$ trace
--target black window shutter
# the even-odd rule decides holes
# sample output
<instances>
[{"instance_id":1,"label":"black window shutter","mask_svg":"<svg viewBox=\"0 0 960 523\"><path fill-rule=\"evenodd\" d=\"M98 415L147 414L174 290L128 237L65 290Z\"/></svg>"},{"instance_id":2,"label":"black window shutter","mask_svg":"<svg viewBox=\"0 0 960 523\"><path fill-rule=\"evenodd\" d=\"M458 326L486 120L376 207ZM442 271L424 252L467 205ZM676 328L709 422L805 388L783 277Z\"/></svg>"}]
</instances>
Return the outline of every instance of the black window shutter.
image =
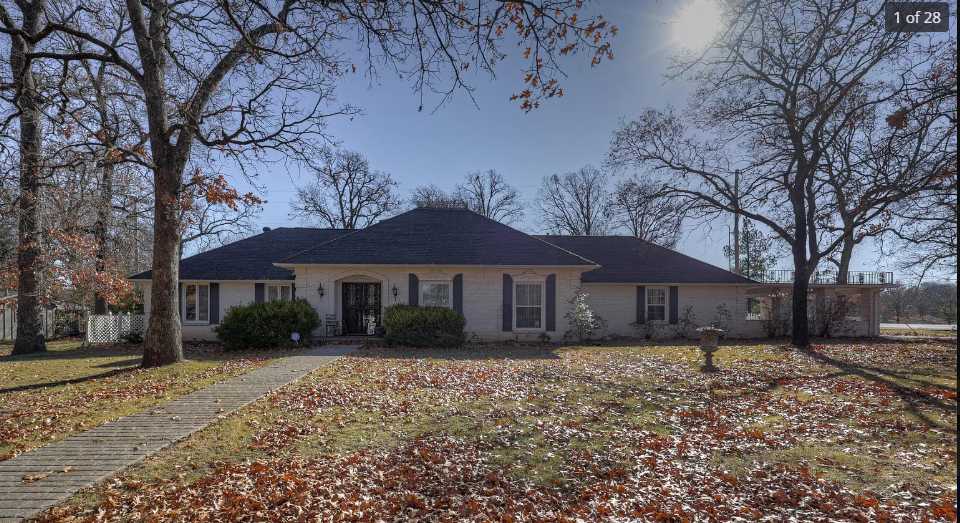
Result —
<instances>
[{"instance_id":1,"label":"black window shutter","mask_svg":"<svg viewBox=\"0 0 960 523\"><path fill-rule=\"evenodd\" d=\"M452 292L453 296L453 310L463 313L463 274L458 274L454 276L452 284L453 284Z\"/></svg>"},{"instance_id":2,"label":"black window shutter","mask_svg":"<svg viewBox=\"0 0 960 523\"><path fill-rule=\"evenodd\" d=\"M645 286L637 286L637 299L636 322L639 324L644 324L646 320L646 291Z\"/></svg>"},{"instance_id":3,"label":"black window shutter","mask_svg":"<svg viewBox=\"0 0 960 523\"><path fill-rule=\"evenodd\" d=\"M209 290L210 295L209 298L209 304L210 310L209 312L210 324L219 324L220 315L219 296L219 283L210 283Z\"/></svg>"},{"instance_id":4,"label":"black window shutter","mask_svg":"<svg viewBox=\"0 0 960 523\"><path fill-rule=\"evenodd\" d=\"M502 328L503 332L508 332L512 331L513 283L512 277L508 274L503 274L503 309Z\"/></svg>"},{"instance_id":5,"label":"black window shutter","mask_svg":"<svg viewBox=\"0 0 960 523\"><path fill-rule=\"evenodd\" d=\"M181 322L183 322L183 309L182 305L183 293L183 284L178 282L178 288L177 303L179 315Z\"/></svg>"},{"instance_id":6,"label":"black window shutter","mask_svg":"<svg viewBox=\"0 0 960 523\"><path fill-rule=\"evenodd\" d=\"M408 304L413 305L419 305L419 279L415 274L409 273Z\"/></svg>"},{"instance_id":7,"label":"black window shutter","mask_svg":"<svg viewBox=\"0 0 960 523\"><path fill-rule=\"evenodd\" d=\"M678 324L678 313L679 309L678 296L678 286L670 286L669 289L669 324Z\"/></svg>"},{"instance_id":8,"label":"black window shutter","mask_svg":"<svg viewBox=\"0 0 960 523\"><path fill-rule=\"evenodd\" d=\"M291 298L294 302L297 298L296 297L296 287L295 283L291 283Z\"/></svg>"},{"instance_id":9,"label":"black window shutter","mask_svg":"<svg viewBox=\"0 0 960 523\"><path fill-rule=\"evenodd\" d=\"M546 278L545 301L546 331L556 331L556 274L551 274Z\"/></svg>"},{"instance_id":10,"label":"black window shutter","mask_svg":"<svg viewBox=\"0 0 960 523\"><path fill-rule=\"evenodd\" d=\"M255 302L259 303L264 302L265 292L265 283L255 283Z\"/></svg>"}]
</instances>

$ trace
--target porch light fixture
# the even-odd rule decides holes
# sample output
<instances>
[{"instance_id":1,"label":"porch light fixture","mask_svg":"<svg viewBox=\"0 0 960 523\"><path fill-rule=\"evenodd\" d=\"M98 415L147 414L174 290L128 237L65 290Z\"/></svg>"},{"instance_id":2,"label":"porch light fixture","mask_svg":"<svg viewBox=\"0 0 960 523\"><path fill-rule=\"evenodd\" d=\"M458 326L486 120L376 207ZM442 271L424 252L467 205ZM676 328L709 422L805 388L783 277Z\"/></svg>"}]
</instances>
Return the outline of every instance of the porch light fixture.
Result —
<instances>
[{"instance_id":1,"label":"porch light fixture","mask_svg":"<svg viewBox=\"0 0 960 523\"><path fill-rule=\"evenodd\" d=\"M321 282L317 290L321 299L323 298L324 294L324 289Z\"/></svg>"},{"instance_id":2,"label":"porch light fixture","mask_svg":"<svg viewBox=\"0 0 960 523\"><path fill-rule=\"evenodd\" d=\"M392 288L392 293L395 300L395 302L398 296L398 290L395 284L394 284Z\"/></svg>"}]
</instances>

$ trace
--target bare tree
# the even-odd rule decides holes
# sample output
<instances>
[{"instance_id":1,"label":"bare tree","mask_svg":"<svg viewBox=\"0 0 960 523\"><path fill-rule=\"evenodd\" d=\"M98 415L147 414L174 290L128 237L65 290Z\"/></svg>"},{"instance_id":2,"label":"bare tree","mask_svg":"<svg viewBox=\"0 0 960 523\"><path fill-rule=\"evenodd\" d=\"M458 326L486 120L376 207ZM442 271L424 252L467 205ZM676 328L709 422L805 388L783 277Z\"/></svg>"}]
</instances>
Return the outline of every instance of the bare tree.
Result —
<instances>
[{"instance_id":1,"label":"bare tree","mask_svg":"<svg viewBox=\"0 0 960 523\"><path fill-rule=\"evenodd\" d=\"M686 216L686 208L681 198L673 197L651 182L636 178L618 182L609 205L609 211L613 223L638 238L671 249L675 249L682 235L683 221Z\"/></svg>"},{"instance_id":2,"label":"bare tree","mask_svg":"<svg viewBox=\"0 0 960 523\"><path fill-rule=\"evenodd\" d=\"M18 2L19 17L4 8L0 10L0 26L6 29L10 39L9 52L10 83L5 96L14 109L3 125L5 131L12 125L17 125L19 132L17 137L19 166L18 258L17 337L12 353L18 355L46 351L41 318L42 291L40 282L42 229L41 213L42 197L41 179L44 168L42 159L43 133L42 87L38 83L35 67L31 62L30 55L35 51L39 34L42 29L47 6L45 0L37 0L29 2Z\"/></svg>"},{"instance_id":3,"label":"bare tree","mask_svg":"<svg viewBox=\"0 0 960 523\"><path fill-rule=\"evenodd\" d=\"M147 145L142 150L122 148L124 156L152 170L154 191L151 320L145 337L143 366L149 367L183 360L177 290L182 225L181 196L194 186L211 191L206 174L186 172L194 147L205 147L246 168L273 152L305 162L306 142L324 139L324 123L330 116L354 112L351 107L337 103L331 94L341 76L356 72L355 56L373 80L382 68L411 79L417 92L438 91L445 100L457 90L471 91L465 72L472 68L491 73L505 57L505 49L526 48L523 89L513 97L527 111L537 108L541 100L560 95L558 57L584 50L591 52L591 66L612 55L607 38L617 31L598 15L581 12L586 4L580 0L541 0L519 3L485 0L478 2L391 1L368 3L284 0L274 3L236 3L232 1L107 0L95 10L77 5L63 21L25 30L12 23L4 2L0 15L0 32L32 42L32 35L62 33L79 42L68 51L26 49L27 60L59 60L66 68L78 60L97 60L111 63L111 70L137 89L146 119ZM345 54L340 46L359 47L360 53ZM119 39L110 28L124 28Z\"/></svg>"},{"instance_id":4,"label":"bare tree","mask_svg":"<svg viewBox=\"0 0 960 523\"><path fill-rule=\"evenodd\" d=\"M846 239L862 231L882 226L891 206L928 188L951 140L955 140L955 124L936 125L944 99L905 108L910 129L866 124L868 120L884 119L907 98L903 95L924 84L928 73L950 48L942 41L920 41L907 34L886 33L881 11L865 0L793 0L789 2L753 0L725 5L723 28L707 49L678 55L668 77L687 77L698 85L686 114L648 109L636 121L623 123L613 138L610 163L653 170L673 193L694 198L709 207L701 217L723 212L740 215L769 227L791 247L795 275L792 300L792 338L795 346L809 345L807 302L809 280L819 263L838 250ZM838 171L827 165L830 151L835 151L843 130L851 127L876 131L859 142L863 151L882 151L880 169L841 186L852 202L850 218L844 221L835 212L842 204L824 181ZM737 169L743 171L738 188L731 179Z\"/></svg>"},{"instance_id":5,"label":"bare tree","mask_svg":"<svg viewBox=\"0 0 960 523\"><path fill-rule=\"evenodd\" d=\"M463 183L457 185L455 191L457 198L465 203L469 209L485 217L510 225L523 217L526 206L521 199L521 193L514 187L507 183L503 175L495 170L490 169L486 171L477 171L465 174Z\"/></svg>"},{"instance_id":6,"label":"bare tree","mask_svg":"<svg viewBox=\"0 0 960 523\"><path fill-rule=\"evenodd\" d=\"M238 202L235 208L222 203L210 202L205 199L201 199L185 210L184 223L184 232L182 236L181 253L201 253L244 238L253 235L256 231L256 220L262 211L262 205L257 202Z\"/></svg>"},{"instance_id":7,"label":"bare tree","mask_svg":"<svg viewBox=\"0 0 960 523\"><path fill-rule=\"evenodd\" d=\"M768 236L749 220L745 220L742 233L739 238L740 242L739 252L741 256L740 270L736 272L748 278L762 280L767 271L773 269L779 257L775 245L777 238ZM734 246L723 246L723 254L727 259L732 261L736 255L737 251Z\"/></svg>"},{"instance_id":8,"label":"bare tree","mask_svg":"<svg viewBox=\"0 0 960 523\"><path fill-rule=\"evenodd\" d=\"M319 153L318 165L312 168L314 179L304 186L297 186L297 199L291 202L292 215L314 223L333 228L351 229L364 228L398 211L402 202L396 192L397 185L388 173L370 170L367 159L359 152L324 147Z\"/></svg>"},{"instance_id":9,"label":"bare tree","mask_svg":"<svg viewBox=\"0 0 960 523\"><path fill-rule=\"evenodd\" d=\"M542 230L551 234L588 235L603 235L612 229L607 206L609 191L607 186L608 176L593 166L588 165L576 171L542 178L534 205L538 212Z\"/></svg>"},{"instance_id":10,"label":"bare tree","mask_svg":"<svg viewBox=\"0 0 960 523\"><path fill-rule=\"evenodd\" d=\"M414 189L410 198L409 203L414 208L455 209L464 209L468 208L467 203L462 200L457 194L447 192L435 184L428 184L430 185L419 186Z\"/></svg>"},{"instance_id":11,"label":"bare tree","mask_svg":"<svg viewBox=\"0 0 960 523\"><path fill-rule=\"evenodd\" d=\"M882 307L888 315L892 315L891 319L898 323L909 320L915 299L915 288L903 286L898 286L894 288L884 290L882 294L880 303Z\"/></svg>"},{"instance_id":12,"label":"bare tree","mask_svg":"<svg viewBox=\"0 0 960 523\"><path fill-rule=\"evenodd\" d=\"M885 229L886 236L891 238L893 255L899 262L900 267L922 280L930 273L941 272L957 275L957 180L955 176L943 180L944 188L927 192L914 201L907 201L897 206L893 212L897 218L896 225Z\"/></svg>"}]
</instances>

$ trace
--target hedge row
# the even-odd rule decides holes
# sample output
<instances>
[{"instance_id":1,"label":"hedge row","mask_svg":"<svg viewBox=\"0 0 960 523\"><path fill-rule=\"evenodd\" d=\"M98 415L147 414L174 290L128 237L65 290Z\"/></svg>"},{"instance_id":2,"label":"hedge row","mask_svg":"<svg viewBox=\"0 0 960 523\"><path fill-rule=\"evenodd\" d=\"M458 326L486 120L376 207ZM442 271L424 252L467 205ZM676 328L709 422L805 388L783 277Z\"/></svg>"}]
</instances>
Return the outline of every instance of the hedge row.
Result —
<instances>
[{"instance_id":1,"label":"hedge row","mask_svg":"<svg viewBox=\"0 0 960 523\"><path fill-rule=\"evenodd\" d=\"M418 347L458 347L464 345L466 338L465 326L466 322L464 315L460 312L443 307L399 304L388 307L385 312L383 322L386 329L385 342L390 345L398 345Z\"/></svg>"},{"instance_id":2,"label":"hedge row","mask_svg":"<svg viewBox=\"0 0 960 523\"><path fill-rule=\"evenodd\" d=\"M243 306L234 306L229 308L218 326L214 328L217 338L227 350L239 350L253 348L274 348L291 344L291 333L300 333L301 339L309 340L314 330L318 329L321 324L318 314L305 298L293 301L276 301L253 303Z\"/></svg>"}]
</instances>

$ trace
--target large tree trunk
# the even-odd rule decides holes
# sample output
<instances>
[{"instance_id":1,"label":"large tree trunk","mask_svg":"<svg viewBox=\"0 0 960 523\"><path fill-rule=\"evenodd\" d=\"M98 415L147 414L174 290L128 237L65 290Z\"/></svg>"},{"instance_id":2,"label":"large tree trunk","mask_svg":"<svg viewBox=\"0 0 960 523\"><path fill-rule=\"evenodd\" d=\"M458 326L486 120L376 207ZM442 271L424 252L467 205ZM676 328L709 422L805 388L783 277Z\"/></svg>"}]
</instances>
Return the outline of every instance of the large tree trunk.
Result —
<instances>
[{"instance_id":1,"label":"large tree trunk","mask_svg":"<svg viewBox=\"0 0 960 523\"><path fill-rule=\"evenodd\" d=\"M806 269L806 264L796 266L796 275L793 283L792 302L792 344L797 347L805 347L809 346L809 319L807 313L807 304L809 289L809 276Z\"/></svg>"},{"instance_id":2,"label":"large tree trunk","mask_svg":"<svg viewBox=\"0 0 960 523\"><path fill-rule=\"evenodd\" d=\"M838 263L838 280L844 283L848 283L849 275L849 269L854 249L857 244L856 239L851 235L842 242L840 255Z\"/></svg>"},{"instance_id":3,"label":"large tree trunk","mask_svg":"<svg viewBox=\"0 0 960 523\"><path fill-rule=\"evenodd\" d=\"M183 353L178 286L182 213L179 201L183 167L178 162L158 163L155 169L155 196L154 251L152 272L149 326L145 338L142 368L155 367L183 361Z\"/></svg>"},{"instance_id":4,"label":"large tree trunk","mask_svg":"<svg viewBox=\"0 0 960 523\"><path fill-rule=\"evenodd\" d=\"M797 347L809 347L809 320L807 314L807 305L810 270L807 258L807 243L808 239L807 218L804 190L805 185L799 169L791 197L794 214L794 222L795 228L793 245L791 246L795 269L792 297L792 344Z\"/></svg>"},{"instance_id":5,"label":"large tree trunk","mask_svg":"<svg viewBox=\"0 0 960 523\"><path fill-rule=\"evenodd\" d=\"M113 180L115 165L111 160L102 165L103 171L100 189L100 205L97 211L97 221L95 225L96 259L96 269L99 273L105 270L107 251L107 223L112 212ZM107 314L108 310L107 298L98 292L95 296L95 314Z\"/></svg>"},{"instance_id":6,"label":"large tree trunk","mask_svg":"<svg viewBox=\"0 0 960 523\"><path fill-rule=\"evenodd\" d=\"M169 128L166 85L166 51L164 39L157 35L166 35L169 12L169 4L161 0L152 2L148 22L144 15L146 10L139 0L126 0L131 20L131 27L139 49L145 82L144 93L153 162L154 188L154 246L151 283L150 316L144 343L144 355L141 366L147 368L183 362L183 355L178 286L182 213L180 201L183 171L189 156L193 137L181 133L178 138L179 147L171 144L173 138Z\"/></svg>"},{"instance_id":7,"label":"large tree trunk","mask_svg":"<svg viewBox=\"0 0 960 523\"><path fill-rule=\"evenodd\" d=\"M20 157L19 204L19 244L18 261L17 338L12 353L18 355L46 351L42 319L41 298L41 259L42 222L41 191L42 117L39 97L36 92L36 83L26 56L36 46L19 36L12 36L10 63L14 87L18 97L20 137L19 152ZM37 33L45 6L45 0L21 3L23 15L23 30L30 35Z\"/></svg>"}]
</instances>

